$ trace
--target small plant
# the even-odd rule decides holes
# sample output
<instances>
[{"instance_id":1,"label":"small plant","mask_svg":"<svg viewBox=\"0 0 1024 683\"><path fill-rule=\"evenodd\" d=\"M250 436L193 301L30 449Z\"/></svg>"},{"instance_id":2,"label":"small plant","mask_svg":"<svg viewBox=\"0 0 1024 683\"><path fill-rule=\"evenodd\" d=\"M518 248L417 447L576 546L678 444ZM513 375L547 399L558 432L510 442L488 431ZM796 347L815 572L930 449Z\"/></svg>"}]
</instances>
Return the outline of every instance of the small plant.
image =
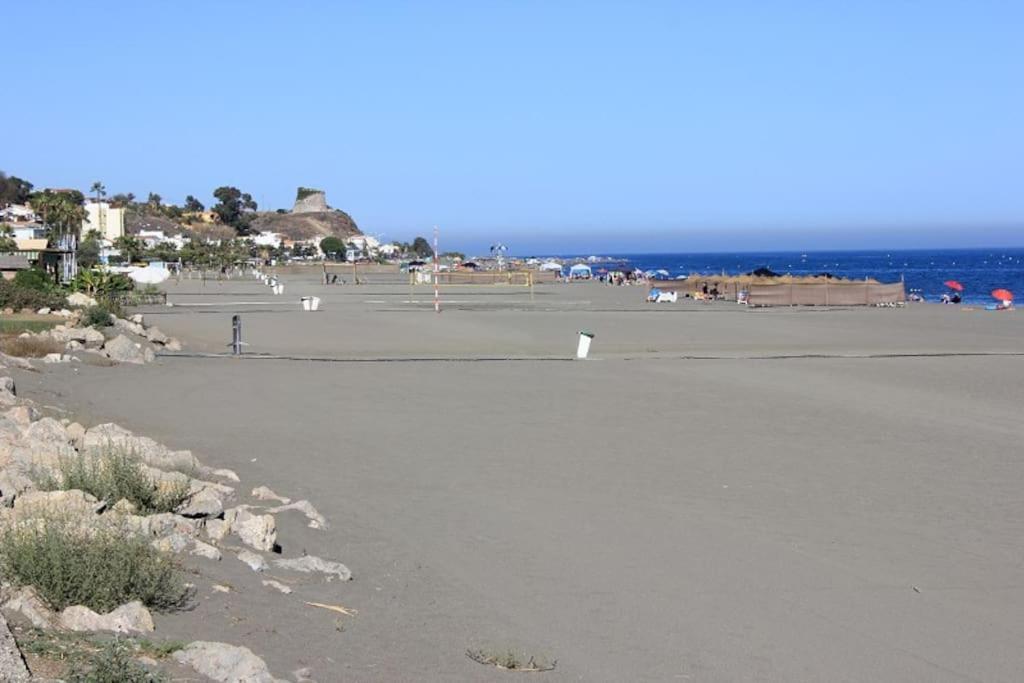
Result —
<instances>
[{"instance_id":1,"label":"small plant","mask_svg":"<svg viewBox=\"0 0 1024 683\"><path fill-rule=\"evenodd\" d=\"M32 286L21 285L13 281L0 278L0 308L11 308L15 310L28 309L35 310L46 307L59 309L65 305L65 299L63 293L54 288L48 289L39 289ZM31 271L20 271L19 275L23 272Z\"/></svg>"},{"instance_id":2,"label":"small plant","mask_svg":"<svg viewBox=\"0 0 1024 683\"><path fill-rule=\"evenodd\" d=\"M86 531L71 521L52 517L5 529L0 535L0 575L4 580L20 585L32 585L55 610L81 604L102 614L135 599L158 611L170 611L185 608L192 598L192 591L185 584L181 568L174 558L152 547L147 539L112 529Z\"/></svg>"},{"instance_id":3,"label":"small plant","mask_svg":"<svg viewBox=\"0 0 1024 683\"><path fill-rule=\"evenodd\" d=\"M11 356L26 358L41 358L51 353L63 353L64 345L50 338L32 336L30 337L7 337L0 340L0 351Z\"/></svg>"},{"instance_id":4,"label":"small plant","mask_svg":"<svg viewBox=\"0 0 1024 683\"><path fill-rule=\"evenodd\" d=\"M114 638L106 643L99 651L76 658L71 665L67 678L70 683L161 683L169 679L161 673L151 672L135 660L136 653L130 641Z\"/></svg>"},{"instance_id":5,"label":"small plant","mask_svg":"<svg viewBox=\"0 0 1024 683\"><path fill-rule=\"evenodd\" d=\"M82 319L82 326L103 327L111 326L113 323L112 313L107 305L100 304L85 309Z\"/></svg>"},{"instance_id":6,"label":"small plant","mask_svg":"<svg viewBox=\"0 0 1024 683\"><path fill-rule=\"evenodd\" d=\"M77 489L88 493L112 505L122 499L127 499L143 514L172 512L185 500L190 492L186 483L158 486L147 475L137 455L114 447L109 447L99 452L75 455L60 461L60 477L41 476L37 482L41 490L66 490Z\"/></svg>"},{"instance_id":7,"label":"small plant","mask_svg":"<svg viewBox=\"0 0 1024 683\"><path fill-rule=\"evenodd\" d=\"M479 648L467 650L466 655L472 660L481 664L493 666L504 670L526 672L544 672L554 670L557 664L557 660L548 661L542 657L539 661L535 656L529 656L511 649L505 650Z\"/></svg>"}]
</instances>

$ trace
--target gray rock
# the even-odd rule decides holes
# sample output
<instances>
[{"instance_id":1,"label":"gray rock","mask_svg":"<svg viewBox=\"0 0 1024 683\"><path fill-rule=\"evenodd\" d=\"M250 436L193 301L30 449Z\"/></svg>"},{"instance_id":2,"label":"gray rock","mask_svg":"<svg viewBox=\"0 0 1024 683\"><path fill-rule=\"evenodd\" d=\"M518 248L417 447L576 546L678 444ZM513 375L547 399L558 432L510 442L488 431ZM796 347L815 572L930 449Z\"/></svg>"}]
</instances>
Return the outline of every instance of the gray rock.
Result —
<instances>
[{"instance_id":1,"label":"gray rock","mask_svg":"<svg viewBox=\"0 0 1024 683\"><path fill-rule=\"evenodd\" d=\"M192 537L186 534L178 532L173 532L157 539L151 542L151 545L159 551L169 553L182 553L194 546Z\"/></svg>"},{"instance_id":2,"label":"gray rock","mask_svg":"<svg viewBox=\"0 0 1024 683\"><path fill-rule=\"evenodd\" d=\"M89 349L99 349L105 344L106 339L102 332L92 328L84 328L83 333L83 339L80 340L85 347Z\"/></svg>"},{"instance_id":3,"label":"gray rock","mask_svg":"<svg viewBox=\"0 0 1024 683\"><path fill-rule=\"evenodd\" d=\"M41 629L53 629L59 619L38 595L33 587L28 586L20 589L2 605L3 609L19 613L27 619L35 627Z\"/></svg>"},{"instance_id":4,"label":"gray rock","mask_svg":"<svg viewBox=\"0 0 1024 683\"><path fill-rule=\"evenodd\" d=\"M230 526L225 520L219 519L207 519L204 525L207 537L213 542L218 543L222 541L230 532Z\"/></svg>"},{"instance_id":5,"label":"gray rock","mask_svg":"<svg viewBox=\"0 0 1024 683\"><path fill-rule=\"evenodd\" d=\"M142 351L143 355L143 363L151 363L156 360L156 356L153 350L149 347L145 347Z\"/></svg>"},{"instance_id":6,"label":"gray rock","mask_svg":"<svg viewBox=\"0 0 1024 683\"><path fill-rule=\"evenodd\" d=\"M324 529L328 527L327 521L315 508L308 500L302 500L272 508L267 512L274 513L278 513L293 510L301 512L306 516L309 521L309 527L317 529Z\"/></svg>"},{"instance_id":7,"label":"gray rock","mask_svg":"<svg viewBox=\"0 0 1024 683\"><path fill-rule=\"evenodd\" d=\"M109 358L117 362L126 363L141 364L145 363L144 355L139 345L132 341L127 337L122 334L105 343L103 348Z\"/></svg>"},{"instance_id":8,"label":"gray rock","mask_svg":"<svg viewBox=\"0 0 1024 683\"><path fill-rule=\"evenodd\" d=\"M254 572L263 572L269 567L263 557L251 551L246 550L242 550L237 553L237 558L251 568Z\"/></svg>"},{"instance_id":9,"label":"gray rock","mask_svg":"<svg viewBox=\"0 0 1024 683\"><path fill-rule=\"evenodd\" d=\"M235 482L240 482L239 476L233 471L229 469L215 469L210 472L211 475L226 479Z\"/></svg>"},{"instance_id":10,"label":"gray rock","mask_svg":"<svg viewBox=\"0 0 1024 683\"><path fill-rule=\"evenodd\" d=\"M190 666L199 673L219 683L287 683L283 680L274 678L270 673L265 663L248 648L209 641L196 641L171 655L175 661Z\"/></svg>"},{"instance_id":11,"label":"gray rock","mask_svg":"<svg viewBox=\"0 0 1024 683\"><path fill-rule=\"evenodd\" d=\"M201 489L192 495L181 505L177 511L181 515L187 517L217 517L222 514L224 510L222 496L213 488L207 487Z\"/></svg>"},{"instance_id":12,"label":"gray rock","mask_svg":"<svg viewBox=\"0 0 1024 683\"><path fill-rule=\"evenodd\" d=\"M97 301L92 297L80 292L78 293L74 293L67 296L66 300L69 305L80 307L91 307L97 305Z\"/></svg>"},{"instance_id":13,"label":"gray rock","mask_svg":"<svg viewBox=\"0 0 1024 683\"><path fill-rule=\"evenodd\" d=\"M158 537L168 536L174 534L182 534L194 538L199 535L200 523L196 520L187 518L171 513L160 513L148 516L151 535Z\"/></svg>"},{"instance_id":14,"label":"gray rock","mask_svg":"<svg viewBox=\"0 0 1024 683\"><path fill-rule=\"evenodd\" d=\"M188 552L193 555L216 561L219 561L223 558L221 552L213 546L196 539Z\"/></svg>"},{"instance_id":15,"label":"gray rock","mask_svg":"<svg viewBox=\"0 0 1024 683\"><path fill-rule=\"evenodd\" d=\"M165 349L176 352L182 350L182 344L178 339L174 338L170 338L165 345Z\"/></svg>"},{"instance_id":16,"label":"gray rock","mask_svg":"<svg viewBox=\"0 0 1024 683\"><path fill-rule=\"evenodd\" d=\"M40 414L33 406L27 405L13 406L5 412L4 416L16 424L23 426L27 426L40 418Z\"/></svg>"},{"instance_id":17,"label":"gray rock","mask_svg":"<svg viewBox=\"0 0 1024 683\"><path fill-rule=\"evenodd\" d=\"M25 438L34 439L44 443L49 443L61 445L69 445L71 442L71 438L65 426L55 419L50 417L44 417L32 423L24 430Z\"/></svg>"},{"instance_id":18,"label":"gray rock","mask_svg":"<svg viewBox=\"0 0 1024 683\"><path fill-rule=\"evenodd\" d=\"M150 632L154 631L154 626L151 614L139 601L134 601L121 606L106 614L99 614L84 606L72 606L65 609L60 616L60 626L72 631L111 631L119 633Z\"/></svg>"},{"instance_id":19,"label":"gray rock","mask_svg":"<svg viewBox=\"0 0 1024 683\"><path fill-rule=\"evenodd\" d=\"M156 327L151 327L146 332L146 338L150 341L157 344L164 345L169 341L169 337L158 328Z\"/></svg>"},{"instance_id":20,"label":"gray rock","mask_svg":"<svg viewBox=\"0 0 1024 683\"><path fill-rule=\"evenodd\" d=\"M40 315L49 315L51 312L51 308L47 307L43 307L43 308L38 309L37 314Z\"/></svg>"},{"instance_id":21,"label":"gray rock","mask_svg":"<svg viewBox=\"0 0 1024 683\"><path fill-rule=\"evenodd\" d=\"M135 324L140 325L144 325L144 318L143 314L136 313L130 316L129 321Z\"/></svg>"},{"instance_id":22,"label":"gray rock","mask_svg":"<svg viewBox=\"0 0 1024 683\"><path fill-rule=\"evenodd\" d=\"M278 591L285 594L290 594L294 591L290 587L278 581L274 580L263 580L262 583L264 586L273 588Z\"/></svg>"},{"instance_id":23,"label":"gray rock","mask_svg":"<svg viewBox=\"0 0 1024 683\"><path fill-rule=\"evenodd\" d=\"M225 521L229 521L231 532L239 537L244 543L257 550L266 551L273 550L276 542L276 523L272 515L255 515L242 508L233 508L225 513Z\"/></svg>"},{"instance_id":24,"label":"gray rock","mask_svg":"<svg viewBox=\"0 0 1024 683\"><path fill-rule=\"evenodd\" d=\"M72 445L78 450L84 450L85 438L86 429L82 425L74 421L65 428Z\"/></svg>"},{"instance_id":25,"label":"gray rock","mask_svg":"<svg viewBox=\"0 0 1024 683\"><path fill-rule=\"evenodd\" d=\"M26 475L13 467L10 467L0 471L0 507L8 507L12 506L14 502L22 493L33 489L35 485L33 481Z\"/></svg>"},{"instance_id":26,"label":"gray rock","mask_svg":"<svg viewBox=\"0 0 1024 683\"><path fill-rule=\"evenodd\" d=\"M92 495L76 489L64 491L27 491L16 497L14 501L14 510L26 517L51 514L58 514L77 517L94 515L100 512L106 507L106 503L98 500Z\"/></svg>"},{"instance_id":27,"label":"gray rock","mask_svg":"<svg viewBox=\"0 0 1024 683\"><path fill-rule=\"evenodd\" d=\"M105 423L88 429L84 438L84 446L87 451L119 448L137 455L148 465L166 470L177 470L182 471L197 470L201 467L195 457L188 450L172 451L165 446L147 437L140 437L114 423Z\"/></svg>"},{"instance_id":28,"label":"gray rock","mask_svg":"<svg viewBox=\"0 0 1024 683\"><path fill-rule=\"evenodd\" d=\"M279 495L269 488L265 486L260 486L253 489L251 495L256 499L265 501L269 500L273 500L283 504L287 504L291 502L291 499Z\"/></svg>"},{"instance_id":29,"label":"gray rock","mask_svg":"<svg viewBox=\"0 0 1024 683\"><path fill-rule=\"evenodd\" d=\"M0 680L9 683L28 683L30 676L27 666L2 614L0 614Z\"/></svg>"},{"instance_id":30,"label":"gray rock","mask_svg":"<svg viewBox=\"0 0 1024 683\"><path fill-rule=\"evenodd\" d=\"M346 582L352 578L351 571L344 565L340 563L323 559L312 555L307 555L299 558L287 559L282 558L274 560L274 565L282 568L305 573L322 573L328 575L328 580L332 580L335 576Z\"/></svg>"}]
</instances>

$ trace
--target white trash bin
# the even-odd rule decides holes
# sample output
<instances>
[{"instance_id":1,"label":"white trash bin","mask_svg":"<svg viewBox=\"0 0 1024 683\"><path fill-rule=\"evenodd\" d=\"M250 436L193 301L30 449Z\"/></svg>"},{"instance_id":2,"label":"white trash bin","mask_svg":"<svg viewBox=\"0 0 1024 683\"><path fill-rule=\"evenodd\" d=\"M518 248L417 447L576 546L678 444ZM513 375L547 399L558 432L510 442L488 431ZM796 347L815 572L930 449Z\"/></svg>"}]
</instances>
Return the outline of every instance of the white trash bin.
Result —
<instances>
[{"instance_id":1,"label":"white trash bin","mask_svg":"<svg viewBox=\"0 0 1024 683\"><path fill-rule=\"evenodd\" d=\"M284 289L284 285L279 283L274 285L272 290L275 295L278 295L283 294Z\"/></svg>"},{"instance_id":2,"label":"white trash bin","mask_svg":"<svg viewBox=\"0 0 1024 683\"><path fill-rule=\"evenodd\" d=\"M584 331L580 331L576 358L581 359L586 359L588 355L590 347L594 334Z\"/></svg>"},{"instance_id":3,"label":"white trash bin","mask_svg":"<svg viewBox=\"0 0 1024 683\"><path fill-rule=\"evenodd\" d=\"M321 300L320 297L314 296L311 299L311 311L318 311Z\"/></svg>"},{"instance_id":4,"label":"white trash bin","mask_svg":"<svg viewBox=\"0 0 1024 683\"><path fill-rule=\"evenodd\" d=\"M301 297L301 301L303 308L306 312L311 310L312 302L312 297Z\"/></svg>"}]
</instances>

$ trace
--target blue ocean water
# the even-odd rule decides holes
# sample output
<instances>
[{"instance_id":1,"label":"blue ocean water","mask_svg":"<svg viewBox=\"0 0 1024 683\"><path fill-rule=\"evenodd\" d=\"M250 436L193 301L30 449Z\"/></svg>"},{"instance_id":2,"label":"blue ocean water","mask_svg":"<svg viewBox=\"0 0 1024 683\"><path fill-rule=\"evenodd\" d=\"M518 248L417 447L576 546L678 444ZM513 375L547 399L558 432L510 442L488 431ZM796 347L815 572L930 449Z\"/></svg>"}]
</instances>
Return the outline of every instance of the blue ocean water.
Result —
<instances>
[{"instance_id":1,"label":"blue ocean water","mask_svg":"<svg viewBox=\"0 0 1024 683\"><path fill-rule=\"evenodd\" d=\"M739 275L764 266L781 274L807 275L830 273L836 276L857 279L871 277L883 282L897 282L903 276L908 291L917 290L929 301L936 301L948 290L943 283L948 280L956 280L964 286L964 302L991 303L990 291L1003 287L1024 297L1024 248L999 249L856 251L769 252L628 254L615 257L610 261L594 265L595 269L625 267L653 270L664 269L674 276L695 273L710 275L723 273Z\"/></svg>"}]
</instances>

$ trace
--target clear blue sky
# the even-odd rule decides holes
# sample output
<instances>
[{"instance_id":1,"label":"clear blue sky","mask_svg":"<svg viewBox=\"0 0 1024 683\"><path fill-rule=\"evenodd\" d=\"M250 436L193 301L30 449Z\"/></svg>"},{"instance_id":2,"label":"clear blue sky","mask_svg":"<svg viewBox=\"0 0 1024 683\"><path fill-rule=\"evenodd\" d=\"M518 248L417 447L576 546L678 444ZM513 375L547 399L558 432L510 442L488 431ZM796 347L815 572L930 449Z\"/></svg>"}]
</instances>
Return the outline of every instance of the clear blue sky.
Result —
<instances>
[{"instance_id":1,"label":"clear blue sky","mask_svg":"<svg viewBox=\"0 0 1024 683\"><path fill-rule=\"evenodd\" d=\"M622 1L323 2L16 2L4 6L5 101L0 110L0 168L41 185L87 188L97 178L112 192L157 193L176 203L192 193L209 205L214 187L229 183L253 194L263 208L290 207L297 185L325 188L330 203L351 213L365 232L403 240L441 225L443 246L477 252L498 239L516 253L541 252L1002 245L1024 243L1024 3L974 1L746 2Z\"/></svg>"}]
</instances>

